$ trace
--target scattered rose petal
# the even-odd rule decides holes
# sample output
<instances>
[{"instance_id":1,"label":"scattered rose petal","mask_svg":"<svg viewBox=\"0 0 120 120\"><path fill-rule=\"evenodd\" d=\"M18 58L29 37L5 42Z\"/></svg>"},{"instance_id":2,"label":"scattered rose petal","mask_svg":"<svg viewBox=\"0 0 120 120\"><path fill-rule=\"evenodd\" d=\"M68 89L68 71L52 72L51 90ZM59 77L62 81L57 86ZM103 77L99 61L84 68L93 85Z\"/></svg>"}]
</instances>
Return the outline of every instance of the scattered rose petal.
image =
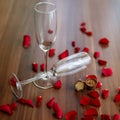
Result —
<instances>
[{"instance_id":1,"label":"scattered rose petal","mask_svg":"<svg viewBox=\"0 0 120 120\"><path fill-rule=\"evenodd\" d=\"M114 97L114 102L120 102L120 94L118 92Z\"/></svg>"},{"instance_id":2,"label":"scattered rose petal","mask_svg":"<svg viewBox=\"0 0 120 120\"><path fill-rule=\"evenodd\" d=\"M94 58L96 59L100 57L100 52L96 51L95 53L94 51Z\"/></svg>"},{"instance_id":3,"label":"scattered rose petal","mask_svg":"<svg viewBox=\"0 0 120 120\"><path fill-rule=\"evenodd\" d=\"M99 97L99 93L97 91L93 90L93 91L88 92L88 96L89 96L95 99Z\"/></svg>"},{"instance_id":4,"label":"scattered rose petal","mask_svg":"<svg viewBox=\"0 0 120 120\"><path fill-rule=\"evenodd\" d=\"M85 33L86 31L86 27L82 27L80 28L81 32Z\"/></svg>"},{"instance_id":5,"label":"scattered rose petal","mask_svg":"<svg viewBox=\"0 0 120 120\"><path fill-rule=\"evenodd\" d=\"M105 60L99 59L98 62L99 65L106 65L107 63L107 61Z\"/></svg>"},{"instance_id":6,"label":"scattered rose petal","mask_svg":"<svg viewBox=\"0 0 120 120\"><path fill-rule=\"evenodd\" d=\"M62 83L61 80L57 80L57 82L55 82L53 86L54 86L55 89L60 89L62 87Z\"/></svg>"},{"instance_id":7,"label":"scattered rose petal","mask_svg":"<svg viewBox=\"0 0 120 120\"><path fill-rule=\"evenodd\" d=\"M99 41L100 44L103 45L108 45L109 44L109 40L106 38L101 38Z\"/></svg>"},{"instance_id":8,"label":"scattered rose petal","mask_svg":"<svg viewBox=\"0 0 120 120\"><path fill-rule=\"evenodd\" d=\"M11 104L7 104L10 106L11 110L16 110L17 108L17 103L15 102Z\"/></svg>"},{"instance_id":9,"label":"scattered rose petal","mask_svg":"<svg viewBox=\"0 0 120 120\"><path fill-rule=\"evenodd\" d=\"M112 76L113 72L111 68L103 68L102 71L102 75L106 77L108 76Z\"/></svg>"},{"instance_id":10,"label":"scattered rose petal","mask_svg":"<svg viewBox=\"0 0 120 120\"><path fill-rule=\"evenodd\" d=\"M88 75L86 75L86 79L93 79L97 81L97 76L92 74Z\"/></svg>"},{"instance_id":11,"label":"scattered rose petal","mask_svg":"<svg viewBox=\"0 0 120 120\"><path fill-rule=\"evenodd\" d=\"M107 98L109 94L109 90L107 89L103 89L102 92L102 98L105 99Z\"/></svg>"},{"instance_id":12,"label":"scattered rose petal","mask_svg":"<svg viewBox=\"0 0 120 120\"><path fill-rule=\"evenodd\" d=\"M53 108L56 118L61 119L63 117L63 113L62 110L58 104L59 103L54 102L53 107Z\"/></svg>"},{"instance_id":13,"label":"scattered rose petal","mask_svg":"<svg viewBox=\"0 0 120 120\"><path fill-rule=\"evenodd\" d=\"M97 97L97 99L91 99L90 104L91 105L95 107L100 107L101 105L100 101Z\"/></svg>"},{"instance_id":14,"label":"scattered rose petal","mask_svg":"<svg viewBox=\"0 0 120 120\"><path fill-rule=\"evenodd\" d=\"M45 70L45 64L41 64L40 66L40 70L44 72Z\"/></svg>"},{"instance_id":15,"label":"scattered rose petal","mask_svg":"<svg viewBox=\"0 0 120 120\"><path fill-rule=\"evenodd\" d=\"M10 80L10 85L13 85L11 86L16 87L16 81L13 75Z\"/></svg>"},{"instance_id":16,"label":"scattered rose petal","mask_svg":"<svg viewBox=\"0 0 120 120\"><path fill-rule=\"evenodd\" d=\"M54 97L48 101L46 105L47 105L48 108L52 108L55 101L55 98Z\"/></svg>"},{"instance_id":17,"label":"scattered rose petal","mask_svg":"<svg viewBox=\"0 0 120 120\"><path fill-rule=\"evenodd\" d=\"M85 35L91 36L94 34L90 31L89 31L85 33L87 34Z\"/></svg>"},{"instance_id":18,"label":"scattered rose petal","mask_svg":"<svg viewBox=\"0 0 120 120\"><path fill-rule=\"evenodd\" d=\"M69 52L70 51L66 50L64 51L61 53L60 53L58 57L59 59L60 60L64 58L69 56Z\"/></svg>"},{"instance_id":19,"label":"scattered rose petal","mask_svg":"<svg viewBox=\"0 0 120 120\"><path fill-rule=\"evenodd\" d=\"M65 119L66 120L76 120L77 114L78 113L74 110L69 111L67 114L66 112Z\"/></svg>"},{"instance_id":20,"label":"scattered rose petal","mask_svg":"<svg viewBox=\"0 0 120 120\"><path fill-rule=\"evenodd\" d=\"M83 118L80 119L82 120L95 120L93 116L91 114L90 116L86 116Z\"/></svg>"},{"instance_id":21,"label":"scattered rose petal","mask_svg":"<svg viewBox=\"0 0 120 120\"><path fill-rule=\"evenodd\" d=\"M114 120L120 120L120 114L114 114L113 119Z\"/></svg>"},{"instance_id":22,"label":"scattered rose petal","mask_svg":"<svg viewBox=\"0 0 120 120\"><path fill-rule=\"evenodd\" d=\"M36 101L36 107L40 107L41 105L42 100L42 96L37 96Z\"/></svg>"},{"instance_id":23,"label":"scattered rose petal","mask_svg":"<svg viewBox=\"0 0 120 120\"><path fill-rule=\"evenodd\" d=\"M101 120L110 120L110 115L108 114L101 114Z\"/></svg>"},{"instance_id":24,"label":"scattered rose petal","mask_svg":"<svg viewBox=\"0 0 120 120\"><path fill-rule=\"evenodd\" d=\"M120 87L118 87L118 93L120 93Z\"/></svg>"},{"instance_id":25,"label":"scattered rose petal","mask_svg":"<svg viewBox=\"0 0 120 120\"><path fill-rule=\"evenodd\" d=\"M84 106L88 105L90 102L91 100L92 99L87 96L86 95L82 96L82 98L80 100L80 104Z\"/></svg>"},{"instance_id":26,"label":"scattered rose petal","mask_svg":"<svg viewBox=\"0 0 120 120\"><path fill-rule=\"evenodd\" d=\"M74 53L78 53L80 51L80 47L75 47L74 49Z\"/></svg>"},{"instance_id":27,"label":"scattered rose petal","mask_svg":"<svg viewBox=\"0 0 120 120\"><path fill-rule=\"evenodd\" d=\"M33 102L31 99L27 100L22 98L20 99L18 99L17 102L21 104L31 106L29 107L34 107Z\"/></svg>"},{"instance_id":28,"label":"scattered rose petal","mask_svg":"<svg viewBox=\"0 0 120 120\"><path fill-rule=\"evenodd\" d=\"M54 33L53 32L53 30L49 29L48 32L50 34Z\"/></svg>"},{"instance_id":29,"label":"scattered rose petal","mask_svg":"<svg viewBox=\"0 0 120 120\"><path fill-rule=\"evenodd\" d=\"M85 49L84 47L82 51L85 52L89 53L89 48L85 47Z\"/></svg>"},{"instance_id":30,"label":"scattered rose petal","mask_svg":"<svg viewBox=\"0 0 120 120\"><path fill-rule=\"evenodd\" d=\"M1 105L0 107L0 111L7 113L8 115L12 115L13 113L12 109L11 109L10 105L6 104L7 105Z\"/></svg>"},{"instance_id":31,"label":"scattered rose petal","mask_svg":"<svg viewBox=\"0 0 120 120\"><path fill-rule=\"evenodd\" d=\"M53 57L55 54L55 49L50 49L49 52L49 57Z\"/></svg>"},{"instance_id":32,"label":"scattered rose petal","mask_svg":"<svg viewBox=\"0 0 120 120\"><path fill-rule=\"evenodd\" d=\"M100 83L98 80L96 87L97 88L99 88L99 90L102 86L103 85L101 81Z\"/></svg>"},{"instance_id":33,"label":"scattered rose petal","mask_svg":"<svg viewBox=\"0 0 120 120\"><path fill-rule=\"evenodd\" d=\"M34 72L38 72L38 63L34 62L32 64L32 69Z\"/></svg>"},{"instance_id":34,"label":"scattered rose petal","mask_svg":"<svg viewBox=\"0 0 120 120\"><path fill-rule=\"evenodd\" d=\"M83 22L79 25L81 26L85 26L86 24L86 22Z\"/></svg>"},{"instance_id":35,"label":"scattered rose petal","mask_svg":"<svg viewBox=\"0 0 120 120\"><path fill-rule=\"evenodd\" d=\"M28 48L29 47L31 43L31 39L29 35L24 35L23 40L23 46L24 48Z\"/></svg>"},{"instance_id":36,"label":"scattered rose petal","mask_svg":"<svg viewBox=\"0 0 120 120\"><path fill-rule=\"evenodd\" d=\"M76 45L76 41L74 41L76 40L72 41L72 46L75 47Z\"/></svg>"},{"instance_id":37,"label":"scattered rose petal","mask_svg":"<svg viewBox=\"0 0 120 120\"><path fill-rule=\"evenodd\" d=\"M98 111L94 108L90 107L88 108L84 111L84 115L87 116L98 116Z\"/></svg>"}]
</instances>

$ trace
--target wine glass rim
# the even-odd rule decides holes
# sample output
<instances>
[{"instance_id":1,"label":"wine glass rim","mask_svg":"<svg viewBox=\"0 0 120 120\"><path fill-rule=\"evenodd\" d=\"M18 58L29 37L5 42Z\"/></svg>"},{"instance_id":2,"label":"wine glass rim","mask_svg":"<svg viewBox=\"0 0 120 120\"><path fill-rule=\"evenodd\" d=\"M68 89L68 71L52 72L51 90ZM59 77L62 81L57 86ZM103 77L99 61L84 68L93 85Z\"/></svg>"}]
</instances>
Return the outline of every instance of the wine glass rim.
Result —
<instances>
[{"instance_id":1,"label":"wine glass rim","mask_svg":"<svg viewBox=\"0 0 120 120\"><path fill-rule=\"evenodd\" d=\"M50 14L55 12L56 10L56 5L54 3L48 2L39 2L35 4L34 9L36 12L43 14ZM41 5L42 4L48 4L54 6L54 9L47 12L39 10L38 8L37 10L37 6Z\"/></svg>"}]
</instances>

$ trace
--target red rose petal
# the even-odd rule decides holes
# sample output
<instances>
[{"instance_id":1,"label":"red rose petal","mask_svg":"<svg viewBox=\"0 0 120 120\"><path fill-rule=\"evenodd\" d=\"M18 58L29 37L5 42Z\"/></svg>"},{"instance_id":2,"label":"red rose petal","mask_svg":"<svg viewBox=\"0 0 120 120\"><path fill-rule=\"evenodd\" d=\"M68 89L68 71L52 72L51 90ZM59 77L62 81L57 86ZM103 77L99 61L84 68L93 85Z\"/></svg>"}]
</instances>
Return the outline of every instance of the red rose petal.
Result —
<instances>
[{"instance_id":1,"label":"red rose petal","mask_svg":"<svg viewBox=\"0 0 120 120\"><path fill-rule=\"evenodd\" d=\"M59 59L60 60L68 56L69 56L69 52L70 51L66 50L64 51L61 53L60 53L58 57Z\"/></svg>"},{"instance_id":2,"label":"red rose petal","mask_svg":"<svg viewBox=\"0 0 120 120\"><path fill-rule=\"evenodd\" d=\"M100 57L100 52L96 51L95 53L94 51L94 58L96 59Z\"/></svg>"},{"instance_id":3,"label":"red rose petal","mask_svg":"<svg viewBox=\"0 0 120 120\"><path fill-rule=\"evenodd\" d=\"M55 98L54 97L48 101L46 105L47 105L48 108L52 108L55 101Z\"/></svg>"},{"instance_id":4,"label":"red rose petal","mask_svg":"<svg viewBox=\"0 0 120 120\"><path fill-rule=\"evenodd\" d=\"M99 59L98 62L99 65L106 65L107 63L107 61L105 60Z\"/></svg>"},{"instance_id":5,"label":"red rose petal","mask_svg":"<svg viewBox=\"0 0 120 120\"><path fill-rule=\"evenodd\" d=\"M42 96L37 96L36 101L36 107L40 107L41 105L42 100Z\"/></svg>"},{"instance_id":6,"label":"red rose petal","mask_svg":"<svg viewBox=\"0 0 120 120\"><path fill-rule=\"evenodd\" d=\"M72 46L75 47L76 45L76 41L72 41Z\"/></svg>"},{"instance_id":7,"label":"red rose petal","mask_svg":"<svg viewBox=\"0 0 120 120\"><path fill-rule=\"evenodd\" d=\"M44 72L45 70L45 64L41 64L40 66L40 70Z\"/></svg>"},{"instance_id":8,"label":"red rose petal","mask_svg":"<svg viewBox=\"0 0 120 120\"><path fill-rule=\"evenodd\" d=\"M107 98L109 94L109 90L108 89L104 89L103 91L102 89L102 98L105 99Z\"/></svg>"},{"instance_id":9,"label":"red rose petal","mask_svg":"<svg viewBox=\"0 0 120 120\"><path fill-rule=\"evenodd\" d=\"M91 99L90 104L91 105L96 107L100 107L101 105L100 101L97 97L97 99Z\"/></svg>"},{"instance_id":10,"label":"red rose petal","mask_svg":"<svg viewBox=\"0 0 120 120\"><path fill-rule=\"evenodd\" d=\"M38 72L38 63L33 62L32 65L32 69L34 72Z\"/></svg>"},{"instance_id":11,"label":"red rose petal","mask_svg":"<svg viewBox=\"0 0 120 120\"><path fill-rule=\"evenodd\" d=\"M89 53L89 48L85 47L85 49L84 47L82 51L85 52Z\"/></svg>"},{"instance_id":12,"label":"red rose petal","mask_svg":"<svg viewBox=\"0 0 120 120\"><path fill-rule=\"evenodd\" d=\"M110 115L108 114L101 114L101 120L110 120Z\"/></svg>"},{"instance_id":13,"label":"red rose petal","mask_svg":"<svg viewBox=\"0 0 120 120\"><path fill-rule=\"evenodd\" d=\"M16 110L17 108L17 103L15 102L11 104L7 104L10 106L11 110Z\"/></svg>"},{"instance_id":14,"label":"red rose petal","mask_svg":"<svg viewBox=\"0 0 120 120\"><path fill-rule=\"evenodd\" d=\"M58 81L54 83L53 87L56 89L60 89L62 87L62 83L61 80L58 80Z\"/></svg>"},{"instance_id":15,"label":"red rose petal","mask_svg":"<svg viewBox=\"0 0 120 120\"><path fill-rule=\"evenodd\" d=\"M109 44L109 40L106 38L101 38L99 41L100 44L103 45L108 45Z\"/></svg>"},{"instance_id":16,"label":"red rose petal","mask_svg":"<svg viewBox=\"0 0 120 120\"><path fill-rule=\"evenodd\" d=\"M113 119L114 120L120 120L120 114L114 114Z\"/></svg>"},{"instance_id":17,"label":"red rose petal","mask_svg":"<svg viewBox=\"0 0 120 120\"><path fill-rule=\"evenodd\" d=\"M86 79L93 79L97 81L97 76L95 75L89 74L91 75L86 75Z\"/></svg>"},{"instance_id":18,"label":"red rose petal","mask_svg":"<svg viewBox=\"0 0 120 120\"><path fill-rule=\"evenodd\" d=\"M54 33L53 32L53 30L49 29L48 32L50 34Z\"/></svg>"},{"instance_id":19,"label":"red rose petal","mask_svg":"<svg viewBox=\"0 0 120 120\"><path fill-rule=\"evenodd\" d=\"M24 48L28 48L29 47L31 43L31 39L29 35L24 35L23 40L23 46Z\"/></svg>"},{"instance_id":20,"label":"red rose petal","mask_svg":"<svg viewBox=\"0 0 120 120\"><path fill-rule=\"evenodd\" d=\"M85 33L87 34L85 35L91 36L94 34L90 31L89 31Z\"/></svg>"},{"instance_id":21,"label":"red rose petal","mask_svg":"<svg viewBox=\"0 0 120 120\"><path fill-rule=\"evenodd\" d=\"M95 119L92 115L90 116L86 116L83 118L80 119L82 120L95 120Z\"/></svg>"},{"instance_id":22,"label":"red rose petal","mask_svg":"<svg viewBox=\"0 0 120 120\"><path fill-rule=\"evenodd\" d=\"M33 102L31 99L27 100L22 98L20 99L18 99L17 102L21 104L31 106L29 107L34 107Z\"/></svg>"},{"instance_id":23,"label":"red rose petal","mask_svg":"<svg viewBox=\"0 0 120 120\"><path fill-rule=\"evenodd\" d=\"M97 82L96 88L99 88L99 90L102 86L103 85L102 82Z\"/></svg>"},{"instance_id":24,"label":"red rose petal","mask_svg":"<svg viewBox=\"0 0 120 120\"><path fill-rule=\"evenodd\" d=\"M80 47L75 47L74 49L74 53L78 53L80 51Z\"/></svg>"},{"instance_id":25,"label":"red rose petal","mask_svg":"<svg viewBox=\"0 0 120 120\"><path fill-rule=\"evenodd\" d=\"M120 93L120 87L118 87L118 93Z\"/></svg>"},{"instance_id":26,"label":"red rose petal","mask_svg":"<svg viewBox=\"0 0 120 120\"><path fill-rule=\"evenodd\" d=\"M67 114L66 112L65 119L66 120L76 120L77 114L78 113L74 110L69 111Z\"/></svg>"},{"instance_id":27,"label":"red rose petal","mask_svg":"<svg viewBox=\"0 0 120 120\"><path fill-rule=\"evenodd\" d=\"M11 86L16 87L16 81L13 75L10 80L10 85L13 85Z\"/></svg>"},{"instance_id":28,"label":"red rose petal","mask_svg":"<svg viewBox=\"0 0 120 120\"><path fill-rule=\"evenodd\" d=\"M92 99L87 96L86 95L82 96L82 98L80 100L80 104L84 106L88 105L90 102L91 100Z\"/></svg>"},{"instance_id":29,"label":"red rose petal","mask_svg":"<svg viewBox=\"0 0 120 120\"><path fill-rule=\"evenodd\" d=\"M50 49L49 52L49 57L53 57L55 54L55 49Z\"/></svg>"},{"instance_id":30,"label":"red rose petal","mask_svg":"<svg viewBox=\"0 0 120 120\"><path fill-rule=\"evenodd\" d=\"M84 111L84 115L87 116L98 116L98 111L94 108L91 107L90 109L90 107L88 108Z\"/></svg>"},{"instance_id":31,"label":"red rose petal","mask_svg":"<svg viewBox=\"0 0 120 120\"><path fill-rule=\"evenodd\" d=\"M7 113L8 115L12 115L13 112L10 106L11 105L5 104L7 105L1 105L0 107L0 111Z\"/></svg>"},{"instance_id":32,"label":"red rose petal","mask_svg":"<svg viewBox=\"0 0 120 120\"><path fill-rule=\"evenodd\" d=\"M99 93L97 91L93 90L93 91L88 92L88 96L89 96L95 99L99 97Z\"/></svg>"},{"instance_id":33,"label":"red rose petal","mask_svg":"<svg viewBox=\"0 0 120 120\"><path fill-rule=\"evenodd\" d=\"M107 77L108 76L112 76L113 72L111 68L103 68L102 71L102 75Z\"/></svg>"},{"instance_id":34,"label":"red rose petal","mask_svg":"<svg viewBox=\"0 0 120 120\"><path fill-rule=\"evenodd\" d=\"M86 24L86 22L83 22L79 25L81 26L85 26Z\"/></svg>"},{"instance_id":35,"label":"red rose petal","mask_svg":"<svg viewBox=\"0 0 120 120\"><path fill-rule=\"evenodd\" d=\"M120 102L120 94L118 92L114 97L114 102Z\"/></svg>"},{"instance_id":36,"label":"red rose petal","mask_svg":"<svg viewBox=\"0 0 120 120\"><path fill-rule=\"evenodd\" d=\"M62 110L58 104L59 103L54 102L53 107L54 113L55 111L56 118L61 119L63 117L63 113Z\"/></svg>"},{"instance_id":37,"label":"red rose petal","mask_svg":"<svg viewBox=\"0 0 120 120\"><path fill-rule=\"evenodd\" d=\"M80 28L81 32L85 33L86 31L86 27L82 27Z\"/></svg>"}]
</instances>

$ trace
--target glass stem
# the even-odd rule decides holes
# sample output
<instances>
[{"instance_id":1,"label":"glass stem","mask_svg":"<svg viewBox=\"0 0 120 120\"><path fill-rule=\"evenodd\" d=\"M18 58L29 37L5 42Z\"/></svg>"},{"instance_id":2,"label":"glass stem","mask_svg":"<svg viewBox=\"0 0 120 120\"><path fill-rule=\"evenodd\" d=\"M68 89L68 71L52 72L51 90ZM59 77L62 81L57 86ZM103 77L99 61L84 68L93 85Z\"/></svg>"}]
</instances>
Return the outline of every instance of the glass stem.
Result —
<instances>
[{"instance_id":1,"label":"glass stem","mask_svg":"<svg viewBox=\"0 0 120 120\"><path fill-rule=\"evenodd\" d=\"M45 71L47 74L48 68L48 56L47 58L48 54L48 50L45 54L45 63L46 61L45 66Z\"/></svg>"}]
</instances>

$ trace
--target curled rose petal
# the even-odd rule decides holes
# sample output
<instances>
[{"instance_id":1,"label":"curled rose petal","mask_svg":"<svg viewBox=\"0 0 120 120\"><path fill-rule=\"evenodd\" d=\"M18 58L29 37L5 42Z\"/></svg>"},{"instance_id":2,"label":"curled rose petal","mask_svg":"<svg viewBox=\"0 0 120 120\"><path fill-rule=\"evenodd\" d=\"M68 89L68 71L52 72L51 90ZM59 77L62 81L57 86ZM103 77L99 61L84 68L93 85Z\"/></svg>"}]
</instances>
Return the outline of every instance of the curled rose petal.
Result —
<instances>
[{"instance_id":1,"label":"curled rose petal","mask_svg":"<svg viewBox=\"0 0 120 120\"><path fill-rule=\"evenodd\" d=\"M24 48L28 48L29 47L31 43L31 39L29 35L24 35L23 40L23 46Z\"/></svg>"},{"instance_id":2,"label":"curled rose petal","mask_svg":"<svg viewBox=\"0 0 120 120\"><path fill-rule=\"evenodd\" d=\"M80 100L80 104L84 106L88 105L90 102L91 100L92 99L87 96L86 95L82 96L82 98Z\"/></svg>"},{"instance_id":3,"label":"curled rose petal","mask_svg":"<svg viewBox=\"0 0 120 120\"><path fill-rule=\"evenodd\" d=\"M46 105L47 105L48 108L52 108L55 101L55 98L54 97L52 98L48 101Z\"/></svg>"},{"instance_id":4,"label":"curled rose petal","mask_svg":"<svg viewBox=\"0 0 120 120\"><path fill-rule=\"evenodd\" d=\"M93 79L97 81L97 76L92 74L88 75L86 75L86 79Z\"/></svg>"},{"instance_id":5,"label":"curled rose petal","mask_svg":"<svg viewBox=\"0 0 120 120\"><path fill-rule=\"evenodd\" d=\"M97 97L97 99L91 99L90 104L91 105L96 107L100 107L101 105L100 101Z\"/></svg>"},{"instance_id":6,"label":"curled rose petal","mask_svg":"<svg viewBox=\"0 0 120 120\"><path fill-rule=\"evenodd\" d=\"M16 81L13 75L10 80L10 85L13 85L11 86L16 87Z\"/></svg>"},{"instance_id":7,"label":"curled rose petal","mask_svg":"<svg viewBox=\"0 0 120 120\"><path fill-rule=\"evenodd\" d=\"M32 69L34 72L38 72L38 63L34 62L32 64Z\"/></svg>"},{"instance_id":8,"label":"curled rose petal","mask_svg":"<svg viewBox=\"0 0 120 120\"><path fill-rule=\"evenodd\" d=\"M102 98L105 99L107 98L109 94L109 90L107 89L103 89L102 92Z\"/></svg>"},{"instance_id":9,"label":"curled rose petal","mask_svg":"<svg viewBox=\"0 0 120 120\"><path fill-rule=\"evenodd\" d=\"M74 41L76 40L72 41L72 46L75 47L76 45L76 41Z\"/></svg>"},{"instance_id":10,"label":"curled rose petal","mask_svg":"<svg viewBox=\"0 0 120 120\"><path fill-rule=\"evenodd\" d=\"M78 113L74 110L69 111L67 114L66 112L65 119L66 120L76 120L77 114Z\"/></svg>"},{"instance_id":11,"label":"curled rose petal","mask_svg":"<svg viewBox=\"0 0 120 120\"><path fill-rule=\"evenodd\" d=\"M82 27L80 28L81 32L85 33L86 31L86 27Z\"/></svg>"},{"instance_id":12,"label":"curled rose petal","mask_svg":"<svg viewBox=\"0 0 120 120\"><path fill-rule=\"evenodd\" d=\"M82 51L85 52L89 53L89 48L85 47L85 49L84 47Z\"/></svg>"},{"instance_id":13,"label":"curled rose petal","mask_svg":"<svg viewBox=\"0 0 120 120\"><path fill-rule=\"evenodd\" d=\"M109 44L109 40L106 38L101 38L99 41L100 44L103 45L108 45Z\"/></svg>"},{"instance_id":14,"label":"curled rose petal","mask_svg":"<svg viewBox=\"0 0 120 120\"><path fill-rule=\"evenodd\" d=\"M120 102L120 94L118 92L114 97L114 102Z\"/></svg>"},{"instance_id":15,"label":"curled rose petal","mask_svg":"<svg viewBox=\"0 0 120 120\"><path fill-rule=\"evenodd\" d=\"M54 83L53 87L56 89L60 89L62 87L62 83L61 80L56 80L58 81Z\"/></svg>"},{"instance_id":16,"label":"curled rose petal","mask_svg":"<svg viewBox=\"0 0 120 120\"><path fill-rule=\"evenodd\" d=\"M44 72L45 70L45 64L41 64L40 66L40 70Z\"/></svg>"},{"instance_id":17,"label":"curled rose petal","mask_svg":"<svg viewBox=\"0 0 120 120\"><path fill-rule=\"evenodd\" d=\"M114 114L113 119L114 120L120 120L120 114Z\"/></svg>"},{"instance_id":18,"label":"curled rose petal","mask_svg":"<svg viewBox=\"0 0 120 120\"><path fill-rule=\"evenodd\" d=\"M107 63L107 61L105 60L99 59L98 62L99 65L106 65Z\"/></svg>"},{"instance_id":19,"label":"curled rose petal","mask_svg":"<svg viewBox=\"0 0 120 120\"><path fill-rule=\"evenodd\" d=\"M98 80L96 87L97 88L99 88L99 90L102 86L103 85L101 81L100 83Z\"/></svg>"},{"instance_id":20,"label":"curled rose petal","mask_svg":"<svg viewBox=\"0 0 120 120\"><path fill-rule=\"evenodd\" d=\"M13 113L12 109L11 109L10 105L6 104L7 105L1 105L0 107L0 111L7 113L8 115L12 115Z\"/></svg>"},{"instance_id":21,"label":"curled rose petal","mask_svg":"<svg viewBox=\"0 0 120 120\"><path fill-rule=\"evenodd\" d=\"M95 52L94 53L94 58L96 59L100 57L100 53L101 52L97 51Z\"/></svg>"},{"instance_id":22,"label":"curled rose petal","mask_svg":"<svg viewBox=\"0 0 120 120\"><path fill-rule=\"evenodd\" d=\"M42 100L42 96L37 96L36 101L36 107L40 107L41 105Z\"/></svg>"},{"instance_id":23,"label":"curled rose petal","mask_svg":"<svg viewBox=\"0 0 120 120\"><path fill-rule=\"evenodd\" d=\"M110 115L108 114L101 114L101 120L110 120Z\"/></svg>"},{"instance_id":24,"label":"curled rose petal","mask_svg":"<svg viewBox=\"0 0 120 120\"><path fill-rule=\"evenodd\" d=\"M90 107L88 108L84 111L84 115L87 116L98 116L98 111L94 108Z\"/></svg>"},{"instance_id":25,"label":"curled rose petal","mask_svg":"<svg viewBox=\"0 0 120 120\"><path fill-rule=\"evenodd\" d=\"M16 110L17 108L17 103L15 102L11 104L7 104L10 106L11 110Z\"/></svg>"},{"instance_id":26,"label":"curled rose petal","mask_svg":"<svg viewBox=\"0 0 120 120\"><path fill-rule=\"evenodd\" d=\"M113 72L111 68L103 68L102 71L102 75L107 77L108 76L112 76Z\"/></svg>"},{"instance_id":27,"label":"curled rose petal","mask_svg":"<svg viewBox=\"0 0 120 120\"><path fill-rule=\"evenodd\" d=\"M93 91L88 92L88 96L89 96L95 99L99 97L99 93L97 91L93 90Z\"/></svg>"},{"instance_id":28,"label":"curled rose petal","mask_svg":"<svg viewBox=\"0 0 120 120\"><path fill-rule=\"evenodd\" d=\"M29 107L34 107L33 102L31 99L27 100L22 98L20 99L18 99L17 102L21 104L31 106Z\"/></svg>"},{"instance_id":29,"label":"curled rose petal","mask_svg":"<svg viewBox=\"0 0 120 120\"><path fill-rule=\"evenodd\" d=\"M49 57L53 57L55 54L55 49L50 49L49 52Z\"/></svg>"},{"instance_id":30,"label":"curled rose petal","mask_svg":"<svg viewBox=\"0 0 120 120\"><path fill-rule=\"evenodd\" d=\"M66 50L64 51L61 53L60 53L58 57L59 59L60 60L64 58L69 56L69 52L70 51Z\"/></svg>"},{"instance_id":31,"label":"curled rose petal","mask_svg":"<svg viewBox=\"0 0 120 120\"><path fill-rule=\"evenodd\" d=\"M78 53L80 51L80 47L75 47L74 49L74 53Z\"/></svg>"},{"instance_id":32,"label":"curled rose petal","mask_svg":"<svg viewBox=\"0 0 120 120\"><path fill-rule=\"evenodd\" d=\"M61 119L63 117L63 113L62 110L58 104L59 103L54 102L53 107L53 108L56 118Z\"/></svg>"},{"instance_id":33,"label":"curled rose petal","mask_svg":"<svg viewBox=\"0 0 120 120\"><path fill-rule=\"evenodd\" d=\"M79 25L81 26L85 26L86 24L86 22L83 22Z\"/></svg>"},{"instance_id":34,"label":"curled rose petal","mask_svg":"<svg viewBox=\"0 0 120 120\"><path fill-rule=\"evenodd\" d=\"M87 34L85 35L91 36L94 34L90 31L89 31L85 33Z\"/></svg>"},{"instance_id":35,"label":"curled rose petal","mask_svg":"<svg viewBox=\"0 0 120 120\"><path fill-rule=\"evenodd\" d=\"M53 32L52 28L51 30L50 28L48 31L49 34L52 34Z\"/></svg>"}]
</instances>

